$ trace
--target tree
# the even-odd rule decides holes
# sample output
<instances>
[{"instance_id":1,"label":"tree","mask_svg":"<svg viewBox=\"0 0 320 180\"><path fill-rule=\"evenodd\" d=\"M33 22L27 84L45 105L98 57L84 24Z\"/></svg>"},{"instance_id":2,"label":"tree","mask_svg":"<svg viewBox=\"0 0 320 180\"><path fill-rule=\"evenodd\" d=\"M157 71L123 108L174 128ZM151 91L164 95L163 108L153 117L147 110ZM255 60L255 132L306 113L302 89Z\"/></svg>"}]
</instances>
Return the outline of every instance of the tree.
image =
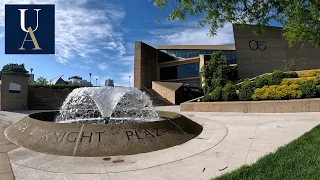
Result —
<instances>
[{"instance_id":1,"label":"tree","mask_svg":"<svg viewBox=\"0 0 320 180\"><path fill-rule=\"evenodd\" d=\"M1 72L3 73L1 74L25 74L29 72L25 69L25 68L24 64L9 63L9 64L4 65Z\"/></svg>"},{"instance_id":2,"label":"tree","mask_svg":"<svg viewBox=\"0 0 320 180\"><path fill-rule=\"evenodd\" d=\"M154 5L162 9L167 6L172 5L174 10L168 15L168 20L177 20L184 21L189 16L203 16L197 23L201 26L207 24L211 24L210 35L216 35L217 29L222 27L227 23L237 23L239 24L254 23L258 25L254 32L258 34L262 33L262 29L260 25L269 25L271 21L279 22L284 28L284 35L291 46L295 44L302 44L309 43L317 47L320 47L320 0L254 0L252 1L244 0L167 0L154 0Z\"/></svg>"},{"instance_id":3,"label":"tree","mask_svg":"<svg viewBox=\"0 0 320 180\"><path fill-rule=\"evenodd\" d=\"M37 82L37 84L45 85L49 82L45 79L47 78L41 77L39 77L36 82Z\"/></svg>"},{"instance_id":4,"label":"tree","mask_svg":"<svg viewBox=\"0 0 320 180\"><path fill-rule=\"evenodd\" d=\"M225 58L223 56L221 51L217 51L219 52L215 52L211 55L211 59L205 63L201 70L202 77L204 78L204 93L206 94L211 92L217 87L222 87L226 84L227 80L227 66Z\"/></svg>"}]
</instances>

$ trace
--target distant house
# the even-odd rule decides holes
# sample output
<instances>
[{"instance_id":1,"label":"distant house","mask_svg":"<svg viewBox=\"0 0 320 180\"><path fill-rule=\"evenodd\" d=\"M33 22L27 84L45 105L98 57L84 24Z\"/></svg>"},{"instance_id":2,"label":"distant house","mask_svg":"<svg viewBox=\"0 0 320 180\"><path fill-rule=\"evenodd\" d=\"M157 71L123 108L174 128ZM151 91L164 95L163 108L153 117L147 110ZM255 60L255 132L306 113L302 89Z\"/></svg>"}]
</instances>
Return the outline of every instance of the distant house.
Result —
<instances>
[{"instance_id":1,"label":"distant house","mask_svg":"<svg viewBox=\"0 0 320 180\"><path fill-rule=\"evenodd\" d=\"M67 83L70 84L81 85L88 86L92 86L92 84L86 80L84 80L79 76L71 76L70 78L69 76Z\"/></svg>"},{"instance_id":2,"label":"distant house","mask_svg":"<svg viewBox=\"0 0 320 180\"><path fill-rule=\"evenodd\" d=\"M62 77L63 75L56 77L50 80L49 80L48 84L54 85L61 84L67 84L67 82L62 79Z\"/></svg>"},{"instance_id":3,"label":"distant house","mask_svg":"<svg viewBox=\"0 0 320 180\"><path fill-rule=\"evenodd\" d=\"M114 81L111 79L106 79L105 82L105 86L107 86L114 87Z\"/></svg>"}]
</instances>

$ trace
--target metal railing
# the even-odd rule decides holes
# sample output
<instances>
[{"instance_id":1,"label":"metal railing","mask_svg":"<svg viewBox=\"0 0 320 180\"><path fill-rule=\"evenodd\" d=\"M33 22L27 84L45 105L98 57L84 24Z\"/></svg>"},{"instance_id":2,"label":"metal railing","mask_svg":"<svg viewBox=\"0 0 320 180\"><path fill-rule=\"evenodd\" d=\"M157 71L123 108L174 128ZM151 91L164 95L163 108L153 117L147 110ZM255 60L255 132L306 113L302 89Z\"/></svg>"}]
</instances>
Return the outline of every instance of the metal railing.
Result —
<instances>
[{"instance_id":1,"label":"metal railing","mask_svg":"<svg viewBox=\"0 0 320 180\"><path fill-rule=\"evenodd\" d=\"M147 88L145 86L141 87L146 90L152 97L153 98L154 97L153 92L152 92Z\"/></svg>"},{"instance_id":2,"label":"metal railing","mask_svg":"<svg viewBox=\"0 0 320 180\"><path fill-rule=\"evenodd\" d=\"M184 102L185 103L192 102L199 101L197 102L201 101L201 99L205 96L202 96L197 98ZM257 76L253 78L249 79L249 81L252 81L259 77L266 75L273 74L271 73L264 73L264 74ZM245 82L243 80L242 82L236 84L236 85L240 85Z\"/></svg>"}]
</instances>

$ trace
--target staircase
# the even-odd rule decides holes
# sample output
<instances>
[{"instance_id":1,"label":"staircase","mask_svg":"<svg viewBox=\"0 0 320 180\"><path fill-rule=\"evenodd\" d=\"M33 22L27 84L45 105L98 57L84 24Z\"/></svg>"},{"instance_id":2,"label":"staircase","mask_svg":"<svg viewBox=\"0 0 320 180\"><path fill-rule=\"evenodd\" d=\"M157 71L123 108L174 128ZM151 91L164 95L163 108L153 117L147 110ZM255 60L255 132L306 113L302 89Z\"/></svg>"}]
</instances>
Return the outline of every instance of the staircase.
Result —
<instances>
[{"instance_id":1,"label":"staircase","mask_svg":"<svg viewBox=\"0 0 320 180\"><path fill-rule=\"evenodd\" d=\"M152 101L153 106L166 106L170 104L163 98L159 95L152 89L143 88L142 91L146 92L150 97L150 98Z\"/></svg>"}]
</instances>

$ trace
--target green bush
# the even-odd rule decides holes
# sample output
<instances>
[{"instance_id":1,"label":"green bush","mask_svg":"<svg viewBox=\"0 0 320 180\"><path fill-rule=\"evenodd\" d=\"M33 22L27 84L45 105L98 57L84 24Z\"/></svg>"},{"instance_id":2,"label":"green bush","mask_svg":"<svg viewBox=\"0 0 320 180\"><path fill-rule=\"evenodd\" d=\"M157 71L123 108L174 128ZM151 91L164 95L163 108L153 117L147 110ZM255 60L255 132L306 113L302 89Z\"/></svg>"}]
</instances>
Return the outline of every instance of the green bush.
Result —
<instances>
[{"instance_id":1,"label":"green bush","mask_svg":"<svg viewBox=\"0 0 320 180\"><path fill-rule=\"evenodd\" d=\"M320 86L316 86L316 97L320 97Z\"/></svg>"},{"instance_id":2,"label":"green bush","mask_svg":"<svg viewBox=\"0 0 320 180\"><path fill-rule=\"evenodd\" d=\"M210 102L211 100L210 94L205 94L202 99L202 102Z\"/></svg>"},{"instance_id":3,"label":"green bush","mask_svg":"<svg viewBox=\"0 0 320 180\"><path fill-rule=\"evenodd\" d=\"M259 77L258 77L254 80L254 84L256 88L260 88L266 85L268 85L269 80L269 76L271 75L264 75Z\"/></svg>"},{"instance_id":4,"label":"green bush","mask_svg":"<svg viewBox=\"0 0 320 180\"><path fill-rule=\"evenodd\" d=\"M317 89L313 81L309 81L303 84L301 84L300 89L302 91L303 95L303 97L309 98L316 97L317 93Z\"/></svg>"},{"instance_id":5,"label":"green bush","mask_svg":"<svg viewBox=\"0 0 320 180\"><path fill-rule=\"evenodd\" d=\"M237 95L235 85L234 85L230 83L228 83L222 90L222 99L225 101L232 101L237 100Z\"/></svg>"},{"instance_id":6,"label":"green bush","mask_svg":"<svg viewBox=\"0 0 320 180\"><path fill-rule=\"evenodd\" d=\"M301 92L303 91L299 90L299 85L297 84L292 84L290 85L280 85L265 86L262 88L257 88L254 92L252 96L252 99L255 100L273 100L290 99L294 99L301 98L303 93Z\"/></svg>"},{"instance_id":7,"label":"green bush","mask_svg":"<svg viewBox=\"0 0 320 180\"><path fill-rule=\"evenodd\" d=\"M271 75L268 75L268 84L269 86L273 85L277 85L281 84L282 80L284 77L284 73L282 71L278 70L274 71Z\"/></svg>"},{"instance_id":8,"label":"green bush","mask_svg":"<svg viewBox=\"0 0 320 180\"><path fill-rule=\"evenodd\" d=\"M211 100L214 101L218 101L222 99L222 88L220 87L216 87L210 94Z\"/></svg>"},{"instance_id":9,"label":"green bush","mask_svg":"<svg viewBox=\"0 0 320 180\"><path fill-rule=\"evenodd\" d=\"M242 83L240 88L239 90L238 97L239 95L239 100L246 101L246 100L250 100L252 99L252 95L255 89L254 85L250 81L246 81Z\"/></svg>"},{"instance_id":10,"label":"green bush","mask_svg":"<svg viewBox=\"0 0 320 180\"><path fill-rule=\"evenodd\" d=\"M305 83L309 81L311 81L315 84L318 84L319 83L319 79L316 77L304 77L300 78L284 78L281 83L282 84L290 85L291 84L298 84L300 85Z\"/></svg>"},{"instance_id":11,"label":"green bush","mask_svg":"<svg viewBox=\"0 0 320 180\"><path fill-rule=\"evenodd\" d=\"M42 88L57 89L74 89L83 87L87 87L89 86L78 85L68 84L64 84L50 85L46 84L48 85L40 84L29 84L29 87L36 88Z\"/></svg>"},{"instance_id":12,"label":"green bush","mask_svg":"<svg viewBox=\"0 0 320 180\"><path fill-rule=\"evenodd\" d=\"M294 71L288 71L290 72L285 72L284 74L284 78L298 78L298 74Z\"/></svg>"}]
</instances>

